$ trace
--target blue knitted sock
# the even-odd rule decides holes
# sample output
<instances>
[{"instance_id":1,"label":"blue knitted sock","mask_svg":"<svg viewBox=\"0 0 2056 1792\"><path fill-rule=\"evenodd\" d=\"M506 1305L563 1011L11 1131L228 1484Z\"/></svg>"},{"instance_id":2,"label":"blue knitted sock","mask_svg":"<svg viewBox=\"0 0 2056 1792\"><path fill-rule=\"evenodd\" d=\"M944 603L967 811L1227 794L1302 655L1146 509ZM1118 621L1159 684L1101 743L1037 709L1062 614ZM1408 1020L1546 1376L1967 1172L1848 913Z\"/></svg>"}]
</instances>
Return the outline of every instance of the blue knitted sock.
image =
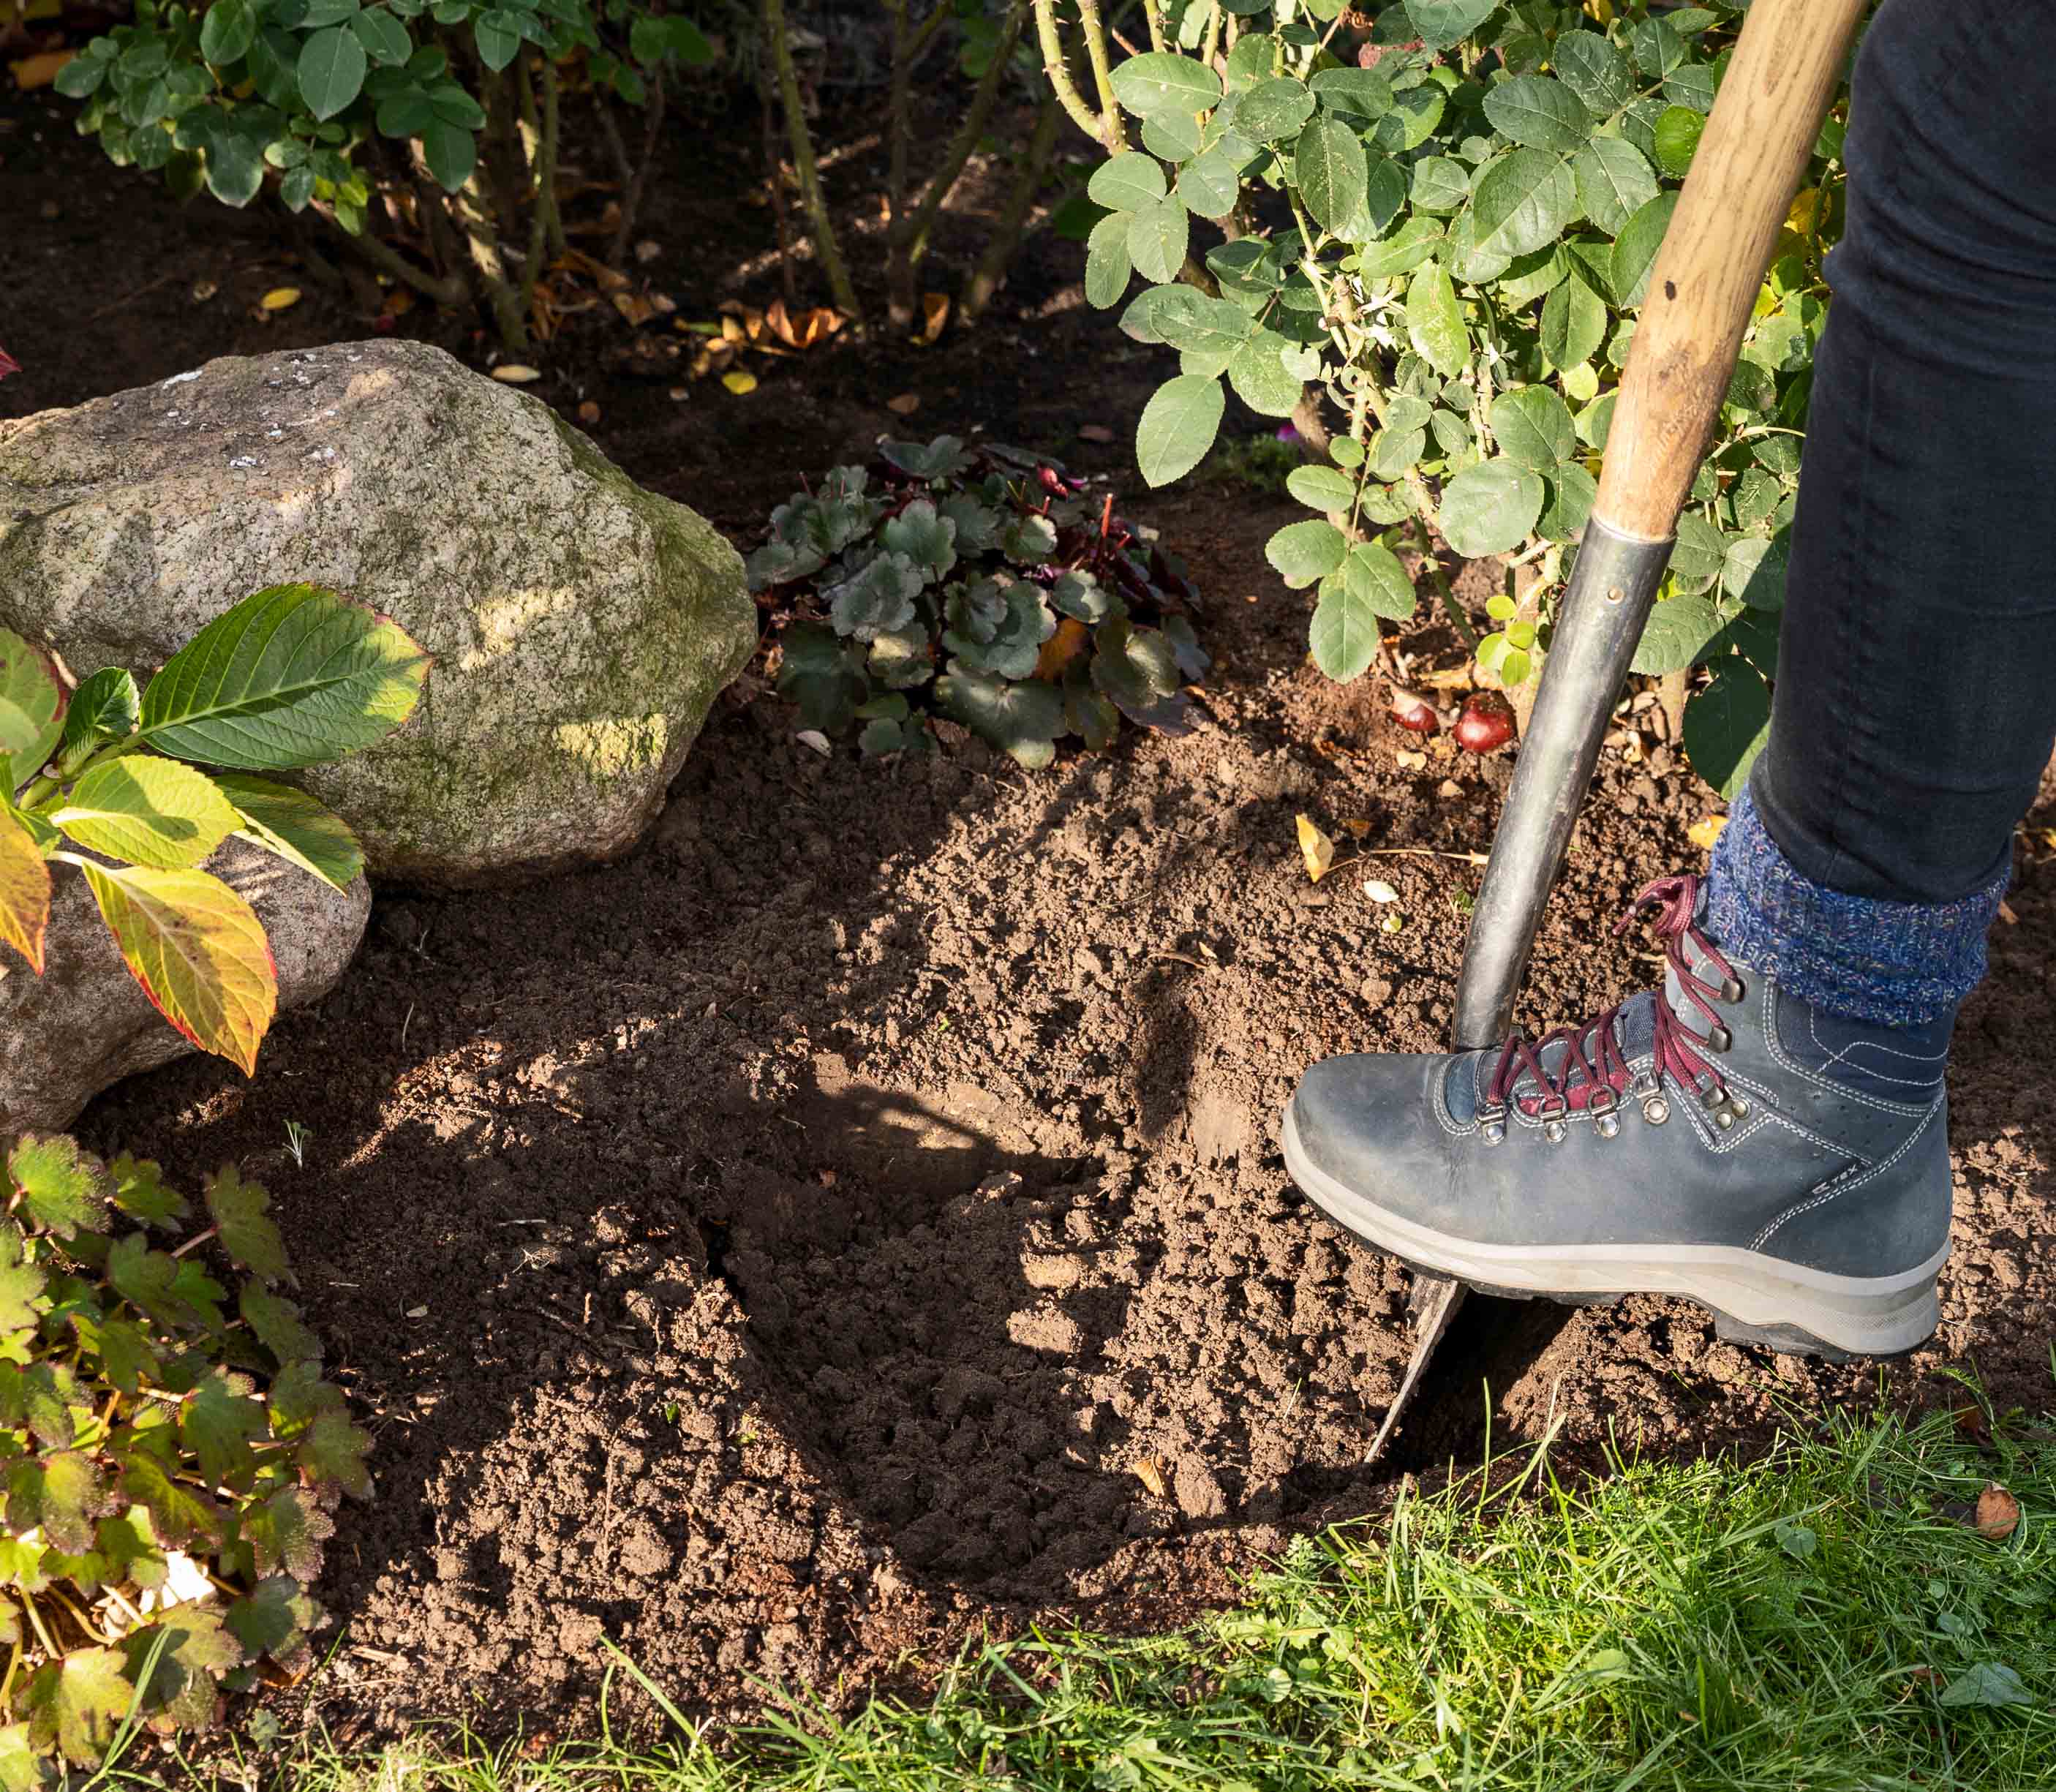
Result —
<instances>
[{"instance_id":1,"label":"blue knitted sock","mask_svg":"<svg viewBox=\"0 0 2056 1792\"><path fill-rule=\"evenodd\" d=\"M1706 921L1714 940L1746 963L1771 972L1789 993L1829 1012L1888 1027L1916 1027L1951 1013L1987 972L1986 936L2010 880L2010 867L1983 889L1944 904L1902 903L1847 894L1809 880L1788 860L1766 829L1745 787L1713 852L1707 889Z\"/></svg>"}]
</instances>

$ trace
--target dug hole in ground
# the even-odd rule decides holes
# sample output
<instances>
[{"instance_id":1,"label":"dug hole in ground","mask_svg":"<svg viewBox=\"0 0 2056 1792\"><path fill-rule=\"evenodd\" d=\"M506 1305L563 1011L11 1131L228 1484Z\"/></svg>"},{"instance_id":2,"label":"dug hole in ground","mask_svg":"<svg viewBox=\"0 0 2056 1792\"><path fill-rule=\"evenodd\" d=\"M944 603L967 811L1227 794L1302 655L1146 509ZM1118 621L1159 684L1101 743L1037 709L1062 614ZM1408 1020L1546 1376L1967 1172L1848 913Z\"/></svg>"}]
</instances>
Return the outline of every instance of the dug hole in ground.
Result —
<instances>
[{"instance_id":1,"label":"dug hole in ground","mask_svg":"<svg viewBox=\"0 0 2056 1792\"><path fill-rule=\"evenodd\" d=\"M1305 663L1303 603L1280 597L1260 545L1294 508L1242 492L1199 489L1144 508L1200 576L1214 667L1189 737L1150 736L1029 776L982 749L880 763L809 751L776 700L723 700L649 843L626 862L515 892L441 900L384 895L358 964L326 1003L279 1023L256 1082L194 1059L103 1098L81 1129L96 1147L142 1140L183 1178L232 1157L271 1184L310 1315L376 1438L379 1495L332 1553L322 1596L346 1628L334 1659L292 1697L347 1744L437 1715L575 1731L590 1721L611 1639L692 1714L749 1715L765 1682L808 1686L833 1703L927 1685L963 1640L1069 1616L1100 1628L1164 1628L1233 1595L1236 1577L1294 1533L1387 1504L1399 1474L1437 1468L1560 1423L1559 1462L1597 1468L1605 1440L1677 1455L1754 1447L1824 1406L1962 1405L1944 1366L1973 1362L1999 1408L2045 1399L2053 1253L2038 1138L2050 1118L2037 1054L2052 1028L2049 855L2027 844L1987 981L1959 1023L1951 1091L1958 1209L1939 1337L1905 1361L1837 1369L1724 1346L1698 1311L1653 1298L1574 1312L1538 1305L1483 1358L1449 1360L1390 1462L1359 1465L1410 1349L1404 1273L1316 1215L1287 1181L1276 1118L1307 1062L1343 1050L1441 1048L1476 868L1461 858L1367 857L1309 882L1295 831L1303 810L1337 837L1338 860L1385 845L1468 854L1488 845L1511 759L1433 755L1411 769L1375 680L1338 688ZM1646 879L1702 856L1685 833L1713 805L1682 770L1659 781L1608 753L1532 964L1521 1015L1536 1027L1586 1015L1653 975L1610 931L1619 904ZM281 1149L289 1118L310 1130L303 1168Z\"/></svg>"}]
</instances>

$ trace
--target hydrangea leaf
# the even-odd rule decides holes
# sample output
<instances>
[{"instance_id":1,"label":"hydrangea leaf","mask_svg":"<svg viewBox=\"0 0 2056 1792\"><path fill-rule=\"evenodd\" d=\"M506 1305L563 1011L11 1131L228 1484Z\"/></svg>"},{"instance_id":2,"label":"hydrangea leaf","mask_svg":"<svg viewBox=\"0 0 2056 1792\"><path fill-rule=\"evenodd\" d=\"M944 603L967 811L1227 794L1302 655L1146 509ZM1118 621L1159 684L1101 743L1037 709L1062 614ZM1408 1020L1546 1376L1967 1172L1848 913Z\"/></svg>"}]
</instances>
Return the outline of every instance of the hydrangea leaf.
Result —
<instances>
[{"instance_id":1,"label":"hydrangea leaf","mask_svg":"<svg viewBox=\"0 0 2056 1792\"><path fill-rule=\"evenodd\" d=\"M240 825L237 811L206 773L175 760L132 753L93 766L78 778L52 818L76 843L109 856L164 871L175 871L198 864L212 853Z\"/></svg>"},{"instance_id":2,"label":"hydrangea leaf","mask_svg":"<svg viewBox=\"0 0 2056 1792\"><path fill-rule=\"evenodd\" d=\"M238 836L274 853L338 890L346 890L365 867L362 849L349 825L318 800L296 789L245 773L219 773L213 781L240 818Z\"/></svg>"}]
</instances>

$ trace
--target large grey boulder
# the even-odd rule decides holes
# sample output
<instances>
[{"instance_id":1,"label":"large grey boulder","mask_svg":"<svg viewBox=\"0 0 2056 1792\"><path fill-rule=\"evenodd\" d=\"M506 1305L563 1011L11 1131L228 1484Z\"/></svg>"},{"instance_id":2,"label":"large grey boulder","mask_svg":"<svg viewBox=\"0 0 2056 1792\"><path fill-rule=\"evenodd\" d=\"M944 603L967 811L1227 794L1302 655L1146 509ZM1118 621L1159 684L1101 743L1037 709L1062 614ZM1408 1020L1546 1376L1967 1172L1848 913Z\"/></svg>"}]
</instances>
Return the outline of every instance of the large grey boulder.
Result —
<instances>
[{"instance_id":1,"label":"large grey boulder","mask_svg":"<svg viewBox=\"0 0 2056 1792\"><path fill-rule=\"evenodd\" d=\"M717 693L745 663L756 643L756 613L738 556L706 521L683 506L642 489L543 403L469 371L439 349L407 342L373 342L217 361L158 385L0 425L0 623L55 648L79 677L110 663L150 671L217 615L255 589L295 580L330 585L389 614L437 656L424 699L408 726L366 751L299 777L358 831L374 875L443 885L476 884L609 857L631 846L657 812Z\"/></svg>"},{"instance_id":2,"label":"large grey boulder","mask_svg":"<svg viewBox=\"0 0 2056 1792\"><path fill-rule=\"evenodd\" d=\"M135 982L115 947L82 876L73 867L57 865L42 976L11 951L0 951L0 1141L15 1131L66 1128L93 1095L125 1076L157 1066L197 1049L171 1027ZM249 902L266 930L276 966L280 1011L318 1001L336 985L362 939L371 908L369 884L361 876L342 892L254 845L231 837L203 868L227 882Z\"/></svg>"}]
</instances>

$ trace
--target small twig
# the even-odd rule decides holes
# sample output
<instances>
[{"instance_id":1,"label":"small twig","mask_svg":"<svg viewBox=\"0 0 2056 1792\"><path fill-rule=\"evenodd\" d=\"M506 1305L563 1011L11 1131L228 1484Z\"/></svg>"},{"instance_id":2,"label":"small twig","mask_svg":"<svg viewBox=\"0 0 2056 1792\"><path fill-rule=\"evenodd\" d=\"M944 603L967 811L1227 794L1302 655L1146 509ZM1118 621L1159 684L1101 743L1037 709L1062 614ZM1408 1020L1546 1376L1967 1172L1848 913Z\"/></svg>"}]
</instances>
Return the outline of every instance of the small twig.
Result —
<instances>
[{"instance_id":1,"label":"small twig","mask_svg":"<svg viewBox=\"0 0 2056 1792\"><path fill-rule=\"evenodd\" d=\"M1413 847L1401 847L1364 850L1353 856L1358 859L1389 856L1415 856L1451 860L1481 867L1488 862L1488 855L1474 852L1449 852Z\"/></svg>"},{"instance_id":2,"label":"small twig","mask_svg":"<svg viewBox=\"0 0 2056 1792\"><path fill-rule=\"evenodd\" d=\"M1411 525L1421 552L1422 561L1450 622L1469 653L1475 656L1478 644L1477 634L1459 605L1429 535L1425 524L1417 512L1411 518Z\"/></svg>"}]
</instances>

